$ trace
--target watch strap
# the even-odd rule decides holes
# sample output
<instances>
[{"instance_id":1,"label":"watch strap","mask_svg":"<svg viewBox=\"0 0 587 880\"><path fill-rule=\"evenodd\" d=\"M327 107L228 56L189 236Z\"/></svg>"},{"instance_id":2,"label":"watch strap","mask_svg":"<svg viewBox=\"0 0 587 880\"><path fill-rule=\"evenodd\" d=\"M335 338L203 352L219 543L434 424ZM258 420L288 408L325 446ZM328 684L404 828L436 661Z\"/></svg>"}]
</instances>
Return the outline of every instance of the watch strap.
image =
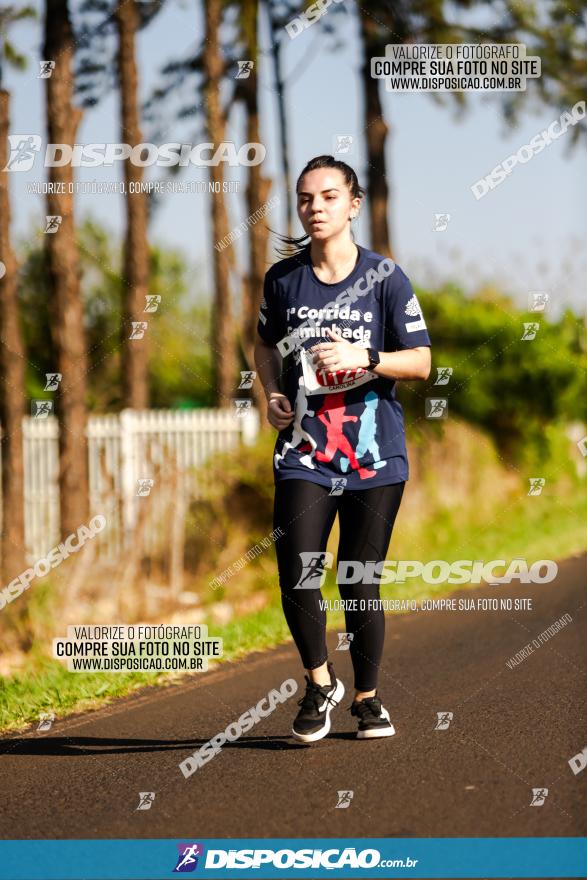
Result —
<instances>
[{"instance_id":1,"label":"watch strap","mask_svg":"<svg viewBox=\"0 0 587 880\"><path fill-rule=\"evenodd\" d=\"M376 349L370 348L367 349L369 360L369 364L367 369L371 370L380 363L380 359L379 354Z\"/></svg>"}]
</instances>

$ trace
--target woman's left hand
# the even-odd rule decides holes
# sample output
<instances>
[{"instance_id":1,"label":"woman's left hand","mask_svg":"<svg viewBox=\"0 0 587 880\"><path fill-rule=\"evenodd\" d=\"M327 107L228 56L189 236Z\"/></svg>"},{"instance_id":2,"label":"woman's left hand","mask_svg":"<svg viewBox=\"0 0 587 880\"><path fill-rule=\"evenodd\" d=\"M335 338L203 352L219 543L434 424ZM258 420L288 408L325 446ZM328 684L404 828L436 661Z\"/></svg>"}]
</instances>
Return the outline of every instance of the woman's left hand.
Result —
<instances>
[{"instance_id":1,"label":"woman's left hand","mask_svg":"<svg viewBox=\"0 0 587 880\"><path fill-rule=\"evenodd\" d=\"M334 372L338 370L350 369L367 368L369 363L368 355L366 349L351 343L329 328L325 328L333 342L321 342L309 349L314 355L313 361L319 369L325 369L330 372Z\"/></svg>"}]
</instances>

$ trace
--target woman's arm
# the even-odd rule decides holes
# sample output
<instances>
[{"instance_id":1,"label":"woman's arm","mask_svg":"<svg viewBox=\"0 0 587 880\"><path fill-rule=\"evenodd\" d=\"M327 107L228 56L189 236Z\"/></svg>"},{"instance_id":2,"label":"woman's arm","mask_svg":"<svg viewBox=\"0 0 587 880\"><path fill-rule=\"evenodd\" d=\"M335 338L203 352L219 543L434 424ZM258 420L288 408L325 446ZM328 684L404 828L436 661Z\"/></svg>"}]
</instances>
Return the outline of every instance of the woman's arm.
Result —
<instances>
[{"instance_id":1,"label":"woman's arm","mask_svg":"<svg viewBox=\"0 0 587 880\"><path fill-rule=\"evenodd\" d=\"M376 375L391 379L404 380L426 380L429 376L431 369L431 350L429 346L419 346L414 348L391 352L379 351L380 364L371 370ZM368 366L369 360L365 349L362 366Z\"/></svg>"},{"instance_id":2,"label":"woman's arm","mask_svg":"<svg viewBox=\"0 0 587 880\"><path fill-rule=\"evenodd\" d=\"M282 394L279 390L278 383L281 371L281 357L275 345L270 344L266 342L257 333L254 351L254 358L257 371L267 399L269 400L272 394Z\"/></svg>"},{"instance_id":3,"label":"woman's arm","mask_svg":"<svg viewBox=\"0 0 587 880\"><path fill-rule=\"evenodd\" d=\"M278 383L281 372L281 357L275 345L266 342L257 334L254 350L254 357L256 368L268 402L267 418L271 425L281 431L288 427L294 418L294 412L287 397L279 390Z\"/></svg>"},{"instance_id":4,"label":"woman's arm","mask_svg":"<svg viewBox=\"0 0 587 880\"><path fill-rule=\"evenodd\" d=\"M391 352L379 351L380 363L371 371L376 375L390 379L407 380L424 380L428 378L431 368L431 351L429 346L419 346L412 348ZM359 367L367 368L369 364L369 357L366 349L349 342L336 333L326 328L333 342L321 342L310 349L315 355L314 360L318 367L334 372L339 369L355 369Z\"/></svg>"}]
</instances>

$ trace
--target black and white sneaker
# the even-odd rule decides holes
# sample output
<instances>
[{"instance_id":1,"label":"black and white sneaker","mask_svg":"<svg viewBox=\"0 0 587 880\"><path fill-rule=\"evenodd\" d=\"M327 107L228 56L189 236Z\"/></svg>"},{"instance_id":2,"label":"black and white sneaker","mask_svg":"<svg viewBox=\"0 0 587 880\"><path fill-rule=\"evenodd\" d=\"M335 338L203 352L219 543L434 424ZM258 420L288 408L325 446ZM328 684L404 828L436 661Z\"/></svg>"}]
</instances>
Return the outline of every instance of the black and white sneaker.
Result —
<instances>
[{"instance_id":1,"label":"black and white sneaker","mask_svg":"<svg viewBox=\"0 0 587 880\"><path fill-rule=\"evenodd\" d=\"M292 730L293 736L300 741L308 743L319 740L327 735L331 729L330 714L332 710L341 700L345 691L343 683L336 678L332 665L329 661L327 666L331 679L331 685L320 686L310 680L308 675L304 676L307 683L305 695L297 702L301 707L293 723Z\"/></svg>"},{"instance_id":2,"label":"black and white sneaker","mask_svg":"<svg viewBox=\"0 0 587 880\"><path fill-rule=\"evenodd\" d=\"M389 712L382 706L380 698L376 695L359 701L353 701L350 710L352 715L359 718L357 737L361 739L384 737L395 735L395 730L390 720Z\"/></svg>"}]
</instances>

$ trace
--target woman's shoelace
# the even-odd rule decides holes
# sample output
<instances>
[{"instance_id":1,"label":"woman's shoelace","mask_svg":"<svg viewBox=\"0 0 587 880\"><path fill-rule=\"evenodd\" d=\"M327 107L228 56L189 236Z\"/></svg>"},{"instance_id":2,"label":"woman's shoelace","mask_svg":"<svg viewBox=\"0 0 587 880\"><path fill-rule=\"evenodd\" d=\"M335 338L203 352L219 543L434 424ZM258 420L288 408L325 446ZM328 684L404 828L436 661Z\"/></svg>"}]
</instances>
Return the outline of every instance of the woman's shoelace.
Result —
<instances>
[{"instance_id":1,"label":"woman's shoelace","mask_svg":"<svg viewBox=\"0 0 587 880\"><path fill-rule=\"evenodd\" d=\"M320 686L305 676L307 684L305 695L296 703L305 710L309 710L315 708L318 712L320 703L325 699L329 702L333 702L332 698L322 692L321 688L326 686ZM363 720L367 714L372 714L379 718L381 714L381 703L378 697L373 697L358 701L355 713ZM352 711L353 702L346 711Z\"/></svg>"},{"instance_id":2,"label":"woman's shoelace","mask_svg":"<svg viewBox=\"0 0 587 880\"><path fill-rule=\"evenodd\" d=\"M377 717L380 717L381 713L381 703L375 698L367 698L358 702L355 713L359 715L362 720L366 714L371 713ZM349 712L354 704L354 703L348 707Z\"/></svg>"},{"instance_id":3,"label":"woman's shoelace","mask_svg":"<svg viewBox=\"0 0 587 880\"><path fill-rule=\"evenodd\" d=\"M307 683L305 695L298 701L298 705L302 706L304 710L315 708L318 710L325 698L330 702L332 702L331 697L326 695L321 691L321 687L307 677L305 676Z\"/></svg>"}]
</instances>

